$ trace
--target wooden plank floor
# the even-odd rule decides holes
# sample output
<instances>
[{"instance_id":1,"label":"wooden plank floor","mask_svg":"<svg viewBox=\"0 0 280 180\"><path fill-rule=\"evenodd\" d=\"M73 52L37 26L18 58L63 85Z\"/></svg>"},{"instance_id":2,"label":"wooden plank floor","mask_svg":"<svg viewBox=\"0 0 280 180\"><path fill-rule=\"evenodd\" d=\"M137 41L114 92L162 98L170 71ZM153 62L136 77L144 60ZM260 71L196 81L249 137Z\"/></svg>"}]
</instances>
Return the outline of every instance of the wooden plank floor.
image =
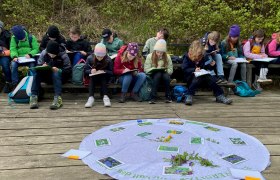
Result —
<instances>
[{"instance_id":1,"label":"wooden plank floor","mask_svg":"<svg viewBox=\"0 0 280 180\"><path fill-rule=\"evenodd\" d=\"M47 99L40 103L40 109L31 111L27 105L14 104L8 107L7 99L5 94L0 94L0 138L0 180L21 179L63 179L68 180L75 179L110 179L109 177L97 174L80 161L70 160L60 157L61 154L72 148L76 149L84 137L94 131L102 127L113 124L132 119L145 118L162 118L175 117L212 123L219 125L231 127L254 136L260 140L270 151L272 165L264 172L264 176L269 180L279 180L280 172L280 94L278 89L273 91L267 91L255 98L241 98L233 95L234 104L230 106L215 103L213 97L208 93L200 93L200 95L195 97L195 103L192 107L188 107L183 104L174 103L168 104L161 102L155 105L150 105L146 102L138 103L130 102L123 104L117 103L117 97L112 100L112 108L104 108L101 99L97 99L96 107L89 109L83 108L87 94L64 94L64 107L57 111L51 111L48 109L51 99Z\"/></svg>"}]
</instances>

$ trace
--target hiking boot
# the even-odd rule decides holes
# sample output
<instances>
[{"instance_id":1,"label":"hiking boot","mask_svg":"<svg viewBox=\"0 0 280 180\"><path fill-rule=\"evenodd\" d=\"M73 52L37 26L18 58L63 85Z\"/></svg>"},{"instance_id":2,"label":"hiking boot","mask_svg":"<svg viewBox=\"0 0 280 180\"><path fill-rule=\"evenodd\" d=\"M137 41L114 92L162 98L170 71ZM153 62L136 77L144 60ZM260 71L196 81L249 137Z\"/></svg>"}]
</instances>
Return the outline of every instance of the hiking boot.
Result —
<instances>
[{"instance_id":1,"label":"hiking boot","mask_svg":"<svg viewBox=\"0 0 280 180\"><path fill-rule=\"evenodd\" d=\"M156 104L156 101L153 97L149 102L149 104Z\"/></svg>"},{"instance_id":2,"label":"hiking boot","mask_svg":"<svg viewBox=\"0 0 280 180\"><path fill-rule=\"evenodd\" d=\"M142 101L137 93L132 93L132 95L131 96L134 101L138 102L142 102Z\"/></svg>"},{"instance_id":3,"label":"hiking boot","mask_svg":"<svg viewBox=\"0 0 280 180\"><path fill-rule=\"evenodd\" d=\"M119 103L125 103L126 99L126 93L122 93L120 99L119 98Z\"/></svg>"},{"instance_id":4,"label":"hiking boot","mask_svg":"<svg viewBox=\"0 0 280 180\"><path fill-rule=\"evenodd\" d=\"M4 87L3 90L4 93L7 93L11 92L12 88L13 88L11 83L7 82L6 82Z\"/></svg>"},{"instance_id":5,"label":"hiking boot","mask_svg":"<svg viewBox=\"0 0 280 180\"><path fill-rule=\"evenodd\" d=\"M106 95L104 95L103 100L105 108L106 107L110 107L111 105L111 103L109 97Z\"/></svg>"},{"instance_id":6,"label":"hiking boot","mask_svg":"<svg viewBox=\"0 0 280 180\"><path fill-rule=\"evenodd\" d=\"M165 100L165 103L172 103L172 99L171 96L167 96Z\"/></svg>"},{"instance_id":7,"label":"hiking boot","mask_svg":"<svg viewBox=\"0 0 280 180\"><path fill-rule=\"evenodd\" d=\"M192 98L193 100L192 95L186 95L185 104L186 105L192 105L193 101Z\"/></svg>"},{"instance_id":8,"label":"hiking boot","mask_svg":"<svg viewBox=\"0 0 280 180\"><path fill-rule=\"evenodd\" d=\"M217 96L216 98L216 102L219 103L227 104L228 105L232 103L232 100L226 97L222 94L222 95Z\"/></svg>"},{"instance_id":9,"label":"hiking boot","mask_svg":"<svg viewBox=\"0 0 280 180\"><path fill-rule=\"evenodd\" d=\"M54 96L54 99L52 105L50 107L51 110L56 110L62 107L63 105L61 96Z\"/></svg>"},{"instance_id":10,"label":"hiking boot","mask_svg":"<svg viewBox=\"0 0 280 180\"><path fill-rule=\"evenodd\" d=\"M91 108L93 106L94 102L94 97L92 96L90 96L87 101L85 105L85 108Z\"/></svg>"},{"instance_id":11,"label":"hiking boot","mask_svg":"<svg viewBox=\"0 0 280 180\"><path fill-rule=\"evenodd\" d=\"M31 97L30 95L30 100L29 105L30 103L30 109L38 109L39 105L38 107L38 96L36 95L32 95Z\"/></svg>"}]
</instances>

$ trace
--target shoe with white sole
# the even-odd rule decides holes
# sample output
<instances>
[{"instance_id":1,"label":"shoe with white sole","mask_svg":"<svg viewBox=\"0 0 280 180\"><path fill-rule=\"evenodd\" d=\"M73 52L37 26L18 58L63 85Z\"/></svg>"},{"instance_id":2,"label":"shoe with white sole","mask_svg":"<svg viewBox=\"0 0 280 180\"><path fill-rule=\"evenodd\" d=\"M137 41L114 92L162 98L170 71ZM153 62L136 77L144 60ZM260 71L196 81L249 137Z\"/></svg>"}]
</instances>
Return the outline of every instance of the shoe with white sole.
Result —
<instances>
[{"instance_id":1,"label":"shoe with white sole","mask_svg":"<svg viewBox=\"0 0 280 180\"><path fill-rule=\"evenodd\" d=\"M111 103L109 97L106 95L104 95L103 100L105 108L106 107L110 107L111 105Z\"/></svg>"},{"instance_id":2,"label":"shoe with white sole","mask_svg":"<svg viewBox=\"0 0 280 180\"><path fill-rule=\"evenodd\" d=\"M90 96L87 101L85 105L85 108L91 108L93 106L94 102L94 97L92 96Z\"/></svg>"}]
</instances>

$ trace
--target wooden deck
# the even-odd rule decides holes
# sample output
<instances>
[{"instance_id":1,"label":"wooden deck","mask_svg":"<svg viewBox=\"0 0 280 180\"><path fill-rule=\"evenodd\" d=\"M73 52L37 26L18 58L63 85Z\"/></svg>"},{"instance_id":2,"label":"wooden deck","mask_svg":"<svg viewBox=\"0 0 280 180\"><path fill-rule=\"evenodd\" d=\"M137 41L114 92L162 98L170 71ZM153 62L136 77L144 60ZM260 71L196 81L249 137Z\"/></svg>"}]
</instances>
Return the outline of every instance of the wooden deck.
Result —
<instances>
[{"instance_id":1,"label":"wooden deck","mask_svg":"<svg viewBox=\"0 0 280 180\"><path fill-rule=\"evenodd\" d=\"M52 99L47 99L40 103L40 109L36 110L30 110L28 105L22 105L16 104L12 106L7 106L7 99L5 94L0 94L0 134L1 138L0 143L0 180L37 179L48 179L52 180L57 179L73 180L80 179L109 179L111 178L96 173L86 166L81 161L62 158L61 154L72 148L76 149L84 137L94 131L104 126L132 119L141 118L160 118L175 117L212 123L219 125L231 127L254 136L260 140L270 151L272 165L264 172L264 176L269 180L279 180L280 170L280 92L276 90L274 91L266 91L258 97L252 98L241 98L233 95L234 104L230 106L219 104L213 102L214 98L210 94L201 92L200 95L195 97L195 101L193 107L188 107L183 104L174 103L168 104L161 102L155 105L150 105L146 102L138 103L130 102L123 104L116 103L117 97L112 100L112 108L104 108L101 99L97 99L96 107L89 109L83 108L87 94L64 94L64 107L57 111L50 111L48 108Z\"/></svg>"}]
</instances>

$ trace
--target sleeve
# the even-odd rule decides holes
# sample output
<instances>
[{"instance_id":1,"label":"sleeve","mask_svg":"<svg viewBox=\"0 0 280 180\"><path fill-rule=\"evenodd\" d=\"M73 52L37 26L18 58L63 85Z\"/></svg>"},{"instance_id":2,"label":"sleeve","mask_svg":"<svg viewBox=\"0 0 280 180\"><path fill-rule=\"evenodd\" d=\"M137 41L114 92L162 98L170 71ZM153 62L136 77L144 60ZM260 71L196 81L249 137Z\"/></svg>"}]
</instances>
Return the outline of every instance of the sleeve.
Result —
<instances>
[{"instance_id":1,"label":"sleeve","mask_svg":"<svg viewBox=\"0 0 280 180\"><path fill-rule=\"evenodd\" d=\"M152 65L152 58L151 60L152 54L149 54L146 59L144 65L144 69L145 73L149 73L153 68Z\"/></svg>"},{"instance_id":2,"label":"sleeve","mask_svg":"<svg viewBox=\"0 0 280 180\"><path fill-rule=\"evenodd\" d=\"M167 56L168 60L167 58L168 63L167 72L170 76L173 72L173 64L171 59L169 55Z\"/></svg>"},{"instance_id":3,"label":"sleeve","mask_svg":"<svg viewBox=\"0 0 280 180\"><path fill-rule=\"evenodd\" d=\"M250 41L247 41L243 47L243 49L245 57L251 59L262 58L261 55L251 53L251 46Z\"/></svg>"},{"instance_id":4,"label":"sleeve","mask_svg":"<svg viewBox=\"0 0 280 180\"><path fill-rule=\"evenodd\" d=\"M225 61L229 60L228 59L228 55L226 49L226 44L224 40L221 44L221 51L222 59Z\"/></svg>"},{"instance_id":5,"label":"sleeve","mask_svg":"<svg viewBox=\"0 0 280 180\"><path fill-rule=\"evenodd\" d=\"M238 52L238 58L245 58L243 54L243 49L241 44L238 44L238 48L237 46Z\"/></svg>"},{"instance_id":6,"label":"sleeve","mask_svg":"<svg viewBox=\"0 0 280 180\"><path fill-rule=\"evenodd\" d=\"M68 51L71 51L72 50L71 41L69 40L66 41L66 46L65 46Z\"/></svg>"},{"instance_id":7,"label":"sleeve","mask_svg":"<svg viewBox=\"0 0 280 180\"><path fill-rule=\"evenodd\" d=\"M71 73L71 69L72 70L70 61L69 57L66 53L61 56L61 57L63 60L63 67L62 72L63 74L66 73L68 74Z\"/></svg>"},{"instance_id":8,"label":"sleeve","mask_svg":"<svg viewBox=\"0 0 280 180\"><path fill-rule=\"evenodd\" d=\"M10 44L10 56L12 59L18 57L18 53L16 41L14 36L12 36Z\"/></svg>"},{"instance_id":9,"label":"sleeve","mask_svg":"<svg viewBox=\"0 0 280 180\"><path fill-rule=\"evenodd\" d=\"M149 53L150 49L149 48L149 38L145 43L145 45L142 51L144 53Z\"/></svg>"},{"instance_id":10,"label":"sleeve","mask_svg":"<svg viewBox=\"0 0 280 180\"><path fill-rule=\"evenodd\" d=\"M33 35L32 36L32 49L28 54L32 55L30 56L35 56L35 54L39 53L39 44L36 37Z\"/></svg>"},{"instance_id":11,"label":"sleeve","mask_svg":"<svg viewBox=\"0 0 280 180\"><path fill-rule=\"evenodd\" d=\"M195 71L195 67L190 67L189 62L188 64L188 59L185 55L182 65L182 69L184 73L184 75L188 77L192 75Z\"/></svg>"},{"instance_id":12,"label":"sleeve","mask_svg":"<svg viewBox=\"0 0 280 180\"><path fill-rule=\"evenodd\" d=\"M85 51L87 54L88 57L92 52L93 51L91 46L89 42L90 41L86 41L86 44Z\"/></svg>"},{"instance_id":13,"label":"sleeve","mask_svg":"<svg viewBox=\"0 0 280 180\"><path fill-rule=\"evenodd\" d=\"M90 73L91 75L92 66L93 62L93 58L90 54L90 56L88 56L86 61L84 71L85 75L87 75L87 77Z\"/></svg>"},{"instance_id":14,"label":"sleeve","mask_svg":"<svg viewBox=\"0 0 280 180\"><path fill-rule=\"evenodd\" d=\"M121 75L124 69L121 65L122 64L121 61L121 56L122 55L118 54L114 62L114 74L119 75Z\"/></svg>"},{"instance_id":15,"label":"sleeve","mask_svg":"<svg viewBox=\"0 0 280 180\"><path fill-rule=\"evenodd\" d=\"M39 66L44 64L44 62L45 64L44 57L47 53L46 50L43 50L40 55L37 61L37 65L39 65Z\"/></svg>"},{"instance_id":16,"label":"sleeve","mask_svg":"<svg viewBox=\"0 0 280 180\"><path fill-rule=\"evenodd\" d=\"M104 70L106 73L112 76L113 74L113 62L108 56L107 62L108 60L108 64L106 70Z\"/></svg>"},{"instance_id":17,"label":"sleeve","mask_svg":"<svg viewBox=\"0 0 280 180\"><path fill-rule=\"evenodd\" d=\"M280 51L277 51L277 44L276 40L274 40L270 42L268 46L269 52L269 54L268 52L269 56L273 56L274 57L280 56Z\"/></svg>"},{"instance_id":18,"label":"sleeve","mask_svg":"<svg viewBox=\"0 0 280 180\"><path fill-rule=\"evenodd\" d=\"M268 56L265 51L265 47L266 46L262 45L261 52L261 54L265 55L265 57L269 57Z\"/></svg>"},{"instance_id":19,"label":"sleeve","mask_svg":"<svg viewBox=\"0 0 280 180\"><path fill-rule=\"evenodd\" d=\"M39 50L42 51L45 49L46 49L47 44L48 42L45 36L41 39L43 40L41 41Z\"/></svg>"},{"instance_id":20,"label":"sleeve","mask_svg":"<svg viewBox=\"0 0 280 180\"><path fill-rule=\"evenodd\" d=\"M143 59L139 58L138 63L138 68L139 72L143 72L144 70L142 66L142 60Z\"/></svg>"}]
</instances>

